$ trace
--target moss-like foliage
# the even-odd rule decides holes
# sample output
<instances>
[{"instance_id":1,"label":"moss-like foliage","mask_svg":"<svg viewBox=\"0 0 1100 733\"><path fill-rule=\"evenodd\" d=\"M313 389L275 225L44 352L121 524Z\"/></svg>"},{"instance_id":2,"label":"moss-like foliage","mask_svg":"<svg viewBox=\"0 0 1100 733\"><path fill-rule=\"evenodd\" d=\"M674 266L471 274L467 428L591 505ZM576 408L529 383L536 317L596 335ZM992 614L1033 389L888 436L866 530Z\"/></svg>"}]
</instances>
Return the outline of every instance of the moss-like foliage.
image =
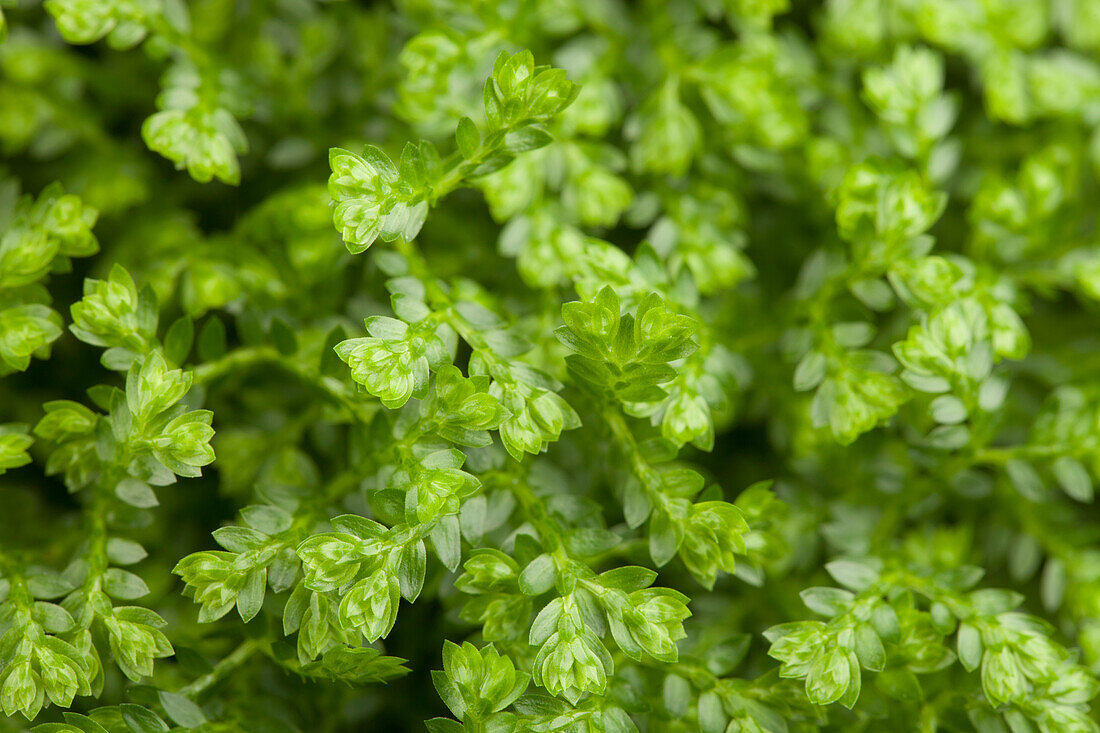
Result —
<instances>
[{"instance_id":1,"label":"moss-like foliage","mask_svg":"<svg viewBox=\"0 0 1100 733\"><path fill-rule=\"evenodd\" d=\"M385 3L313 0L0 0L0 729L63 733L429 731L433 733L794 733L874 731L1100 733L1100 516L1092 506L1100 465L1100 0L397 0Z\"/></svg>"}]
</instances>

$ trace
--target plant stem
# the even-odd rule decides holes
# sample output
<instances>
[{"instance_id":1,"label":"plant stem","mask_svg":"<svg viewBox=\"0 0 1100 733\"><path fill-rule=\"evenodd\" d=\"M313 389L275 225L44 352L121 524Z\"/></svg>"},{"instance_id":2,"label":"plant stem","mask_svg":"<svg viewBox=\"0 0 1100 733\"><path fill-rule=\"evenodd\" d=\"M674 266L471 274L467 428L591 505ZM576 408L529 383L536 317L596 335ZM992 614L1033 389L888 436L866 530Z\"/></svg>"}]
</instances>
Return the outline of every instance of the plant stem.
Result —
<instances>
[{"instance_id":1,"label":"plant stem","mask_svg":"<svg viewBox=\"0 0 1100 733\"><path fill-rule=\"evenodd\" d=\"M357 421L364 423L370 422L379 407L377 401L366 397L340 380L318 374L314 369L290 360L270 346L245 346L228 353L218 359L199 365L193 371L195 384L208 384L231 374L236 374L261 366L273 366L297 378L304 383L320 392L334 402L346 408Z\"/></svg>"},{"instance_id":2,"label":"plant stem","mask_svg":"<svg viewBox=\"0 0 1100 733\"><path fill-rule=\"evenodd\" d=\"M228 655L218 662L214 669L179 690L179 694L192 698L196 698L224 679L249 659L256 652L260 650L262 642L252 639L248 639L243 642Z\"/></svg>"}]
</instances>

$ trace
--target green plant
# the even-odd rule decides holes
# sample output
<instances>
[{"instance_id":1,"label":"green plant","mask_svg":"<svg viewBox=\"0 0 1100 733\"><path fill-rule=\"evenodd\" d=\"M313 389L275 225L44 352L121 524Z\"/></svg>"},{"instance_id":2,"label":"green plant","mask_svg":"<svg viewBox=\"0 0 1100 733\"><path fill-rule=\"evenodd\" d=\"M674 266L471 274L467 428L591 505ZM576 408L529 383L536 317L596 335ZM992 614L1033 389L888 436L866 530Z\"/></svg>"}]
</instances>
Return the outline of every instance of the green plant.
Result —
<instances>
[{"instance_id":1,"label":"green plant","mask_svg":"<svg viewBox=\"0 0 1100 733\"><path fill-rule=\"evenodd\" d=\"M1100 730L1100 558L1094 486L1100 467L1098 176L1100 172L1100 3L1095 0L642 0L543 0L241 3L230 0L0 0L0 595L0 730L95 733L429 730L433 733L935 731L1078 733Z\"/></svg>"}]
</instances>

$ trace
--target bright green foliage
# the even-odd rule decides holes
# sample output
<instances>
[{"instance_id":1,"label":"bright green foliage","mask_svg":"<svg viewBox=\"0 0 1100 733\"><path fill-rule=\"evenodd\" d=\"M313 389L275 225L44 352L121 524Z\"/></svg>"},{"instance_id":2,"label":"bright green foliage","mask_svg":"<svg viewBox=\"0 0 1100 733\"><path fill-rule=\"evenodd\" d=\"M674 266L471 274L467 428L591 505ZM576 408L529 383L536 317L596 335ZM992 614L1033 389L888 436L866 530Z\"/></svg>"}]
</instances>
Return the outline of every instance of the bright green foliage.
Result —
<instances>
[{"instance_id":1,"label":"bright green foliage","mask_svg":"<svg viewBox=\"0 0 1100 733\"><path fill-rule=\"evenodd\" d=\"M1100 240L1100 0L402 0L393 3L205 0L0 0L0 730L75 733L414 731L441 733L764 733L863 732L1100 733L1100 557L1094 495L1100 475Z\"/></svg>"},{"instance_id":2,"label":"bright green foliage","mask_svg":"<svg viewBox=\"0 0 1100 733\"><path fill-rule=\"evenodd\" d=\"M56 20L60 33L71 43L92 43L110 35L110 43L122 48L128 47L142 40L145 35L145 24L150 23L159 10L156 3L126 1L90 2L86 0L50 0L46 8Z\"/></svg>"},{"instance_id":3,"label":"bright green foliage","mask_svg":"<svg viewBox=\"0 0 1100 733\"><path fill-rule=\"evenodd\" d=\"M31 461L26 451L33 442L33 438L27 435L26 426L17 424L0 425L0 472L25 465Z\"/></svg>"},{"instance_id":4,"label":"bright green foliage","mask_svg":"<svg viewBox=\"0 0 1100 733\"><path fill-rule=\"evenodd\" d=\"M863 74L863 96L871 110L885 123L885 130L899 155L918 162L931 176L943 175L942 165L957 152L952 150L951 142L942 142L957 118L959 105L957 98L944 93L944 61L942 55L925 47L898 46L890 65L866 68Z\"/></svg>"},{"instance_id":5,"label":"bright green foliage","mask_svg":"<svg viewBox=\"0 0 1100 733\"><path fill-rule=\"evenodd\" d=\"M91 256L98 251L98 243L91 231L97 217L97 211L83 205L79 197L64 194L59 184L51 184L35 199L28 195L20 197L16 182L0 182L0 374L27 369L32 356L48 357L50 345L61 335L61 319L49 306L51 297L42 284L51 271L63 271L69 267L70 258Z\"/></svg>"},{"instance_id":6,"label":"bright green foliage","mask_svg":"<svg viewBox=\"0 0 1100 733\"><path fill-rule=\"evenodd\" d=\"M336 147L330 151L329 192L336 204L335 221L351 254L359 254L379 238L388 243L400 237L411 241L423 226L429 205L465 182L497 171L512 161L517 154L541 148L553 140L541 123L567 107L577 95L577 86L565 78L564 71L544 66L536 67L530 50L514 54L502 52L493 66L492 74L484 84L484 121L480 125L468 116L459 120L455 134L456 152L443 161L430 141L406 144L397 165L378 147L366 145L361 156Z\"/></svg>"},{"instance_id":7,"label":"bright green foliage","mask_svg":"<svg viewBox=\"0 0 1100 733\"><path fill-rule=\"evenodd\" d=\"M766 633L772 644L769 654L782 661L781 676L806 679L806 696L815 704L841 703L852 708L860 697L862 670L880 672L879 688L888 697L902 700L921 693L920 675L938 672L956 660L969 672L980 671L982 689L991 707L999 709L1012 726L1028 725L1028 718L1042 730L1093 730L1096 726L1088 714L1087 701L1100 691L1100 683L1063 647L1050 639L1052 628L1041 619L1014 610L1023 600L1019 594L1002 589L970 589L982 576L979 568L964 567L926 577L901 569L886 569L880 560L870 557L857 560L838 559L825 566L832 576L849 590L826 587L808 588L801 593L804 604L830 621L795 622L774 627Z\"/></svg>"},{"instance_id":8,"label":"bright green foliage","mask_svg":"<svg viewBox=\"0 0 1100 733\"><path fill-rule=\"evenodd\" d=\"M150 149L156 151L175 163L177 168L186 169L196 181L207 182L215 177L229 184L239 184L240 174L236 153L247 153L247 144L238 123L226 109L218 107L212 112L201 111L197 106L186 108L169 107L149 117L142 126L142 135ZM174 96L186 97L195 93L190 90L184 89L165 96L168 100L164 105L177 103Z\"/></svg>"},{"instance_id":9,"label":"bright green foliage","mask_svg":"<svg viewBox=\"0 0 1100 733\"><path fill-rule=\"evenodd\" d=\"M500 712L516 700L527 688L531 676L516 670L509 658L499 654L491 644L479 650L467 641L461 646L446 641L443 651L443 670L431 673L440 696L459 720L475 721Z\"/></svg>"},{"instance_id":10,"label":"bright green foliage","mask_svg":"<svg viewBox=\"0 0 1100 733\"><path fill-rule=\"evenodd\" d=\"M157 104L161 111L149 116L141 127L142 137L150 149L163 155L181 169L186 168L196 181L209 182L214 176L228 184L239 184L240 172L236 154L247 152L247 141L233 113L225 104L242 108L245 102L231 71L220 72L209 51L196 42L188 6L181 0L47 0L45 5L66 41L76 44L91 44L106 38L107 45L116 49L127 49L146 41L162 57L172 54L177 60L164 76Z\"/></svg>"},{"instance_id":11,"label":"bright green foliage","mask_svg":"<svg viewBox=\"0 0 1100 733\"><path fill-rule=\"evenodd\" d=\"M426 395L429 379L429 365L441 366L447 357L446 346L433 330L424 331L424 326L432 326L423 320L411 325L393 318L374 317L366 321L366 327L371 337L343 341L336 347L336 353L351 367L353 379L363 385L386 406L392 409L402 407L413 395L422 400Z\"/></svg>"},{"instance_id":12,"label":"bright green foliage","mask_svg":"<svg viewBox=\"0 0 1100 733\"><path fill-rule=\"evenodd\" d=\"M676 370L668 363L687 356L696 350L697 346L691 339L695 325L689 317L668 312L657 293L652 294L639 304L635 314L621 315L619 298L609 286L600 292L593 303L568 303L563 308L564 325L555 333L564 344L576 353L567 359L570 370L582 382L607 393L618 402L645 403L660 402L668 393L658 386L675 378Z\"/></svg>"},{"instance_id":13,"label":"bright green foliage","mask_svg":"<svg viewBox=\"0 0 1100 733\"><path fill-rule=\"evenodd\" d=\"M213 459L210 411L188 409L179 403L192 385L191 374L169 368L156 333L157 309L153 293L137 294L128 271L116 265L109 281L88 280L85 299L73 305L73 334L96 346L111 346L103 357L104 365L127 372L124 390L104 385L94 389L96 402L107 414L99 414L78 403L60 400L44 404L46 414L34 429L34 435L53 446L44 468L48 474L62 474L70 491L88 494L88 533L62 574L43 568L27 571L8 560L4 571L5 598L3 602L5 675L2 704L6 715L20 713L32 720L47 701L68 708L76 695L96 695L105 683L100 660L110 657L125 676L136 682L153 674L153 660L173 655L172 645L161 629L166 623L159 614L140 606L114 604L143 598L151 592L142 577L116 566L131 565L147 556L142 544L115 533L140 524L140 510L158 504L151 486L173 483L175 476L194 477ZM14 452L30 445L30 438L19 431L5 433L6 469L27 463ZM60 605L34 599L61 599ZM93 631L105 644L97 648ZM87 231L77 232L88 241Z\"/></svg>"}]
</instances>

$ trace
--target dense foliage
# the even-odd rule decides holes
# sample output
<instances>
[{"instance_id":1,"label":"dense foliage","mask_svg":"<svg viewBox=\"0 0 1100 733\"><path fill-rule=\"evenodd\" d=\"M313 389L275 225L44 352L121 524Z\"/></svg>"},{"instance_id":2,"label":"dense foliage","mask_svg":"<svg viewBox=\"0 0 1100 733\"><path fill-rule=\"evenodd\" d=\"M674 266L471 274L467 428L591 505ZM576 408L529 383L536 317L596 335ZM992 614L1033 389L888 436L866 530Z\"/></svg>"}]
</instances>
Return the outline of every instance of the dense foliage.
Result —
<instances>
[{"instance_id":1,"label":"dense foliage","mask_svg":"<svg viewBox=\"0 0 1100 733\"><path fill-rule=\"evenodd\" d=\"M0 0L0 730L85 733L378 731L648 733L775 733L921 730L1040 733L1100 732L1100 517L1092 501L1100 467L1100 0L345 0Z\"/></svg>"}]
</instances>

